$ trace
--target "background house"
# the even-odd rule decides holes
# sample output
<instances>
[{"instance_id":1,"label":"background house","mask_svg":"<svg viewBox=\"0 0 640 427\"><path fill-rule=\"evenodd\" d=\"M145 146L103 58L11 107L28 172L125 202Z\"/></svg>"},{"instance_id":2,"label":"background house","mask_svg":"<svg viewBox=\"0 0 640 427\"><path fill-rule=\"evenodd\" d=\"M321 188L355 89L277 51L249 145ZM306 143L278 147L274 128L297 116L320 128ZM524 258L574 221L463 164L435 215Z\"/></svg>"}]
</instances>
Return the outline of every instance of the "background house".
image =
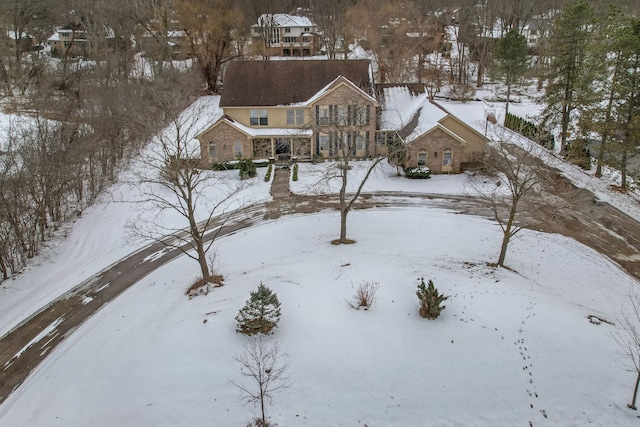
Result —
<instances>
[{"instance_id":1,"label":"background house","mask_svg":"<svg viewBox=\"0 0 640 427\"><path fill-rule=\"evenodd\" d=\"M97 53L106 49L114 49L116 45L116 38L112 29L107 27L101 27L96 31L88 31L84 22L72 22L58 28L53 35L48 38L47 43L51 49L51 55L55 57L68 56L74 57L79 56L90 58L92 54Z\"/></svg>"},{"instance_id":2,"label":"background house","mask_svg":"<svg viewBox=\"0 0 640 427\"><path fill-rule=\"evenodd\" d=\"M320 38L316 26L307 17L284 14L264 14L259 17L257 24L253 25L251 29L252 43L257 50L265 56L313 56L319 53L320 47Z\"/></svg>"}]
</instances>

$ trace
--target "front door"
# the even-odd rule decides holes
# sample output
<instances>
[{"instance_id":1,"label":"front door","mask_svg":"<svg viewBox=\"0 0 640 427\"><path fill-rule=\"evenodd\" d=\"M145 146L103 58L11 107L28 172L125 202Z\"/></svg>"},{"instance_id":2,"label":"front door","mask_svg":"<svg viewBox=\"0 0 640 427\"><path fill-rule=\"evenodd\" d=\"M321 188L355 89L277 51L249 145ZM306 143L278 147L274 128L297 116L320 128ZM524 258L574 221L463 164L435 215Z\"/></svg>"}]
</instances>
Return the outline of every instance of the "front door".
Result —
<instances>
[{"instance_id":1,"label":"front door","mask_svg":"<svg viewBox=\"0 0 640 427\"><path fill-rule=\"evenodd\" d=\"M291 154L291 143L289 138L277 138L276 141L275 148L276 160L282 161L283 160L290 160Z\"/></svg>"}]
</instances>

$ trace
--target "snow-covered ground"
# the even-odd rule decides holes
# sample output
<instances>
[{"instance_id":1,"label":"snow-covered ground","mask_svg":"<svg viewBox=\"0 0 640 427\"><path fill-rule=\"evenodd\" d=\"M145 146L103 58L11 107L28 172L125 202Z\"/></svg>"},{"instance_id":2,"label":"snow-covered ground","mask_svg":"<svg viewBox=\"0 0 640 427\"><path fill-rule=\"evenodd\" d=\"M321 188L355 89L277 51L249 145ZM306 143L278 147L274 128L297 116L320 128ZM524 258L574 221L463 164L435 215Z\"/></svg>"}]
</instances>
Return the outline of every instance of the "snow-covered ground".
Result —
<instances>
[{"instance_id":1,"label":"snow-covered ground","mask_svg":"<svg viewBox=\"0 0 640 427\"><path fill-rule=\"evenodd\" d=\"M268 412L279 425L403 425L557 425L636 425L636 414L626 408L636 375L625 370L625 362L611 337L612 325L589 323L590 313L612 321L629 303L628 294L637 282L605 258L576 242L560 236L527 231L513 241L506 259L513 271L488 268L485 262L496 261L501 233L493 222L417 203L412 207L355 211L349 215L349 236L358 242L351 246L330 246L329 241L337 237L340 218L333 212L283 218L220 239L216 249L226 285L205 297L188 300L183 293L199 269L197 264L183 256L151 274L90 319L38 366L24 384L0 406L0 426L84 426L243 425L256 413L253 407L243 406L229 380L243 381L234 358L248 338L236 333L234 316L260 281L276 290L283 306L283 318L273 337L288 355L293 386L277 394ZM23 274L0 285L0 335L56 296L146 243L131 240L124 225L145 207L133 201L138 191L122 182L66 229L67 238L50 246ZM423 182L394 177L394 170L386 165L372 177L365 191L403 191L462 195L466 190L466 175L437 176ZM415 291L419 276L431 280L450 298L441 317L433 322L419 318ZM634 215L638 206L574 167L559 165L566 175ZM363 280L379 282L378 301L370 311L355 311L347 303ZM484 132L484 104L442 102L453 113ZM291 186L298 194L318 191L312 165L301 165L299 181ZM260 175L243 195L246 201L269 200L269 186ZM231 170L229 180L238 179Z\"/></svg>"},{"instance_id":2,"label":"snow-covered ground","mask_svg":"<svg viewBox=\"0 0 640 427\"><path fill-rule=\"evenodd\" d=\"M236 333L234 316L260 282L274 289L282 302L282 319L273 337L288 355L292 387L277 394L268 412L279 425L392 425L413 426L436 425L540 425L630 425L638 420L627 407L635 375L624 370L624 361L610 335L613 326L591 324L586 317L591 313L614 321L619 309L628 305L627 295L635 281L597 253L575 242L559 236L527 232L514 241L508 259L513 271L489 268L484 263L495 258L500 236L496 226L488 221L423 206L411 208L356 211L350 215L349 236L357 240L356 245L334 247L328 242L337 235L339 219L335 212L293 217L266 223L220 240L217 246L226 285L205 297L187 300L185 274L198 266L183 257L156 271L91 318L46 359L0 409L0 426L83 426L244 425L255 413L255 408L243 406L230 380L243 381L235 357L249 338ZM449 298L442 316L434 322L419 318L415 292L418 277L431 278ZM362 281L379 282L378 301L370 311L356 311L346 304Z\"/></svg>"}]
</instances>

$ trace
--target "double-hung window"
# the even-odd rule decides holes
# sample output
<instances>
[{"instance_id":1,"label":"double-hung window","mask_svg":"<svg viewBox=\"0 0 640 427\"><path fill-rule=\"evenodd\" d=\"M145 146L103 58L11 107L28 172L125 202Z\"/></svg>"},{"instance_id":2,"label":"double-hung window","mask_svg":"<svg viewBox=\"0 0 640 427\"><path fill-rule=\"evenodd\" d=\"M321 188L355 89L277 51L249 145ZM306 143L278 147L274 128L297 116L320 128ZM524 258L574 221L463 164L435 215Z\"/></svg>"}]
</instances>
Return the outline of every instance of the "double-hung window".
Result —
<instances>
[{"instance_id":1,"label":"double-hung window","mask_svg":"<svg viewBox=\"0 0 640 427\"><path fill-rule=\"evenodd\" d=\"M452 154L453 154L451 149L448 148L444 150L443 154L442 165L445 166L452 166Z\"/></svg>"},{"instance_id":2,"label":"double-hung window","mask_svg":"<svg viewBox=\"0 0 640 427\"><path fill-rule=\"evenodd\" d=\"M233 147L234 153L234 157L237 158L242 158L243 156L243 145L241 141L235 141Z\"/></svg>"},{"instance_id":3,"label":"double-hung window","mask_svg":"<svg viewBox=\"0 0 640 427\"><path fill-rule=\"evenodd\" d=\"M210 141L208 144L208 155L211 160L217 160L218 156L218 150L217 146L214 141Z\"/></svg>"},{"instance_id":4,"label":"double-hung window","mask_svg":"<svg viewBox=\"0 0 640 427\"><path fill-rule=\"evenodd\" d=\"M268 122L267 109L251 109L250 112L250 126L267 126Z\"/></svg>"},{"instance_id":5,"label":"double-hung window","mask_svg":"<svg viewBox=\"0 0 640 427\"><path fill-rule=\"evenodd\" d=\"M338 106L337 109L337 124L340 126L344 126L348 124L348 110L349 110L347 106Z\"/></svg>"},{"instance_id":6,"label":"double-hung window","mask_svg":"<svg viewBox=\"0 0 640 427\"><path fill-rule=\"evenodd\" d=\"M318 115L317 125L322 126L326 126L330 125L330 110L329 106L318 106L318 107L317 111Z\"/></svg>"},{"instance_id":7,"label":"double-hung window","mask_svg":"<svg viewBox=\"0 0 640 427\"><path fill-rule=\"evenodd\" d=\"M287 111L287 125L300 125L304 124L304 110L302 109L290 109L288 110Z\"/></svg>"},{"instance_id":8,"label":"double-hung window","mask_svg":"<svg viewBox=\"0 0 640 427\"><path fill-rule=\"evenodd\" d=\"M427 162L427 151L423 149L419 151L417 155L417 165L420 166L426 166Z\"/></svg>"},{"instance_id":9,"label":"double-hung window","mask_svg":"<svg viewBox=\"0 0 640 427\"><path fill-rule=\"evenodd\" d=\"M370 105L352 105L351 108L351 113L353 116L353 122L355 125L362 126L369 124L369 119Z\"/></svg>"},{"instance_id":10,"label":"double-hung window","mask_svg":"<svg viewBox=\"0 0 640 427\"><path fill-rule=\"evenodd\" d=\"M318 138L319 142L319 150L324 151L330 150L329 149L329 135L320 133Z\"/></svg>"}]
</instances>

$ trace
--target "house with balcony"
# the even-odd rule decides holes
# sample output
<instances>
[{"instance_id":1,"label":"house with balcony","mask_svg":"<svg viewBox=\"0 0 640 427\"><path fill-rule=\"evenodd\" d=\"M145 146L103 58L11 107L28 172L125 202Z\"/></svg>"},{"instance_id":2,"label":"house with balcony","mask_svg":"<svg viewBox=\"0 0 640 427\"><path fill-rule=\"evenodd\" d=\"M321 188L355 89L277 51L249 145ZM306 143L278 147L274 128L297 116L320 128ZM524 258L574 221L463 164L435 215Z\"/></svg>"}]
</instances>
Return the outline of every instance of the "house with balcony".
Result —
<instances>
[{"instance_id":1,"label":"house with balcony","mask_svg":"<svg viewBox=\"0 0 640 427\"><path fill-rule=\"evenodd\" d=\"M407 166L429 166L433 173L458 173L473 165L483 153L487 139L462 121L428 99L424 85L375 85L369 60L292 60L288 61L232 61L227 66L220 103L224 114L197 136L203 165L243 158L279 161L307 161L318 158L329 159L341 156L346 146L354 158L370 158L386 154L390 143L404 143L407 147Z\"/></svg>"},{"instance_id":2,"label":"house with balcony","mask_svg":"<svg viewBox=\"0 0 640 427\"><path fill-rule=\"evenodd\" d=\"M285 14L263 14L258 18L258 23L251 27L252 44L257 52L259 52L264 56L313 56L319 53L320 47L320 37L318 33L317 28L308 17Z\"/></svg>"}]
</instances>

